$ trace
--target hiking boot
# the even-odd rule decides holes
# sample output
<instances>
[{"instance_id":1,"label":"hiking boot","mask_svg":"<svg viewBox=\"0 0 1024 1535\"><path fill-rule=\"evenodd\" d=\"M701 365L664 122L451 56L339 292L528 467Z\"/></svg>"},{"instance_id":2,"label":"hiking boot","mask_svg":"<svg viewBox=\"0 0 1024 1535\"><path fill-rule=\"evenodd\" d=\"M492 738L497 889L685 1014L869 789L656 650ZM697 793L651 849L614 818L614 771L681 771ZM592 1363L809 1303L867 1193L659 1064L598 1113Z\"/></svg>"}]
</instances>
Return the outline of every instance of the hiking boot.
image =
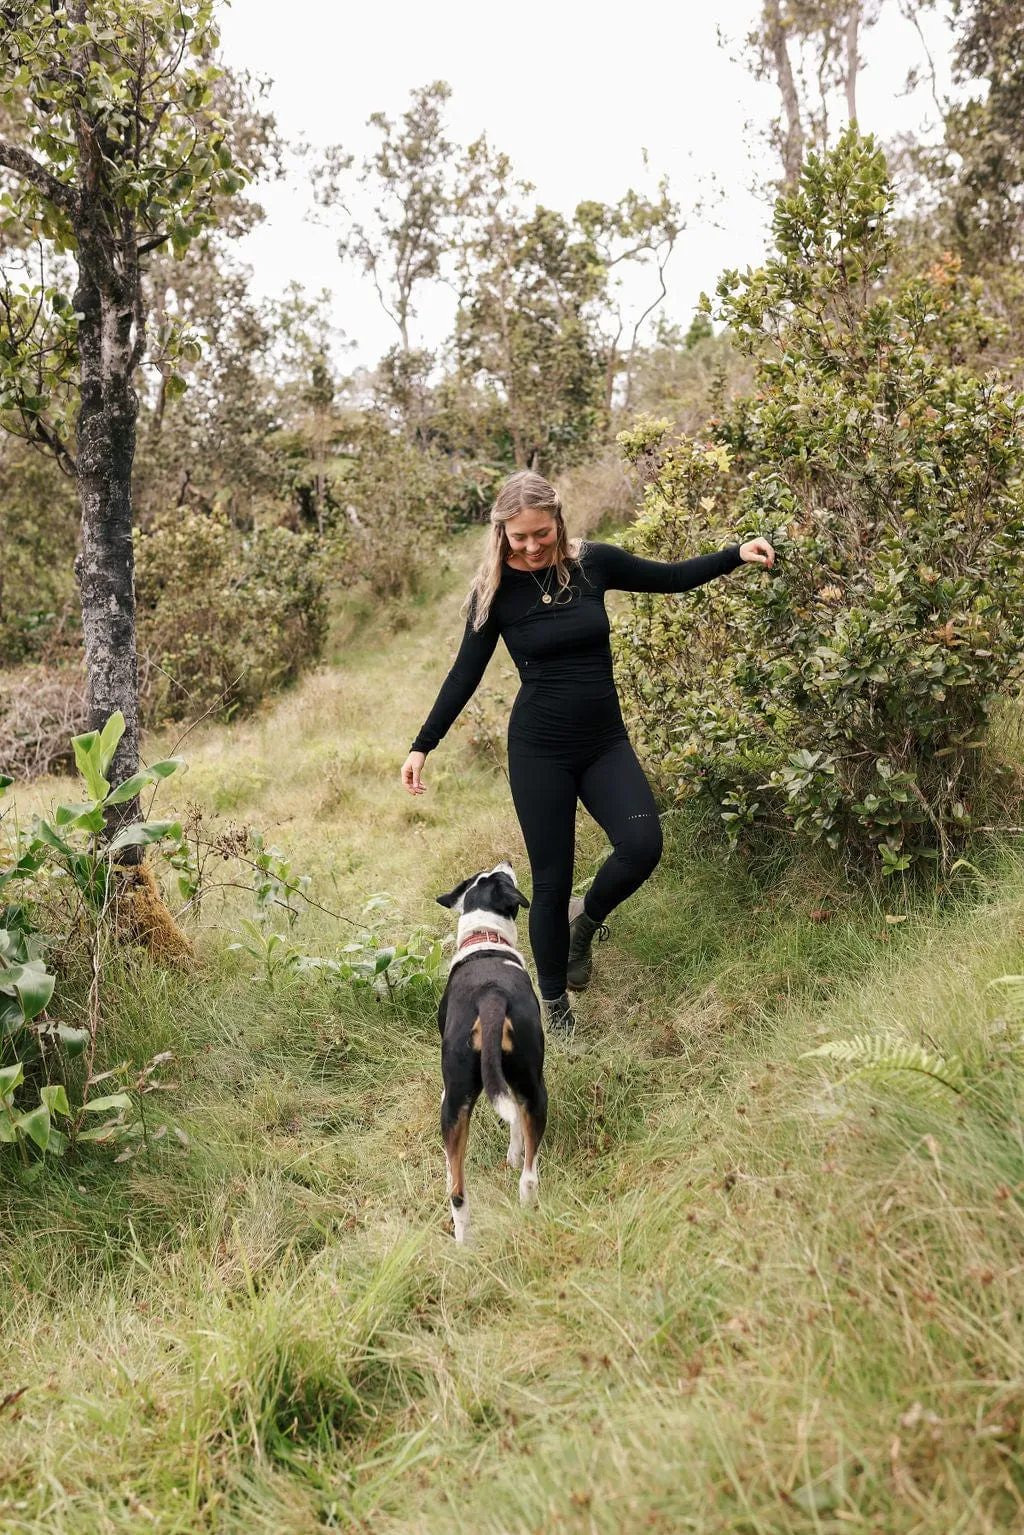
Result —
<instances>
[{"instance_id":1,"label":"hiking boot","mask_svg":"<svg viewBox=\"0 0 1024 1535\"><path fill-rule=\"evenodd\" d=\"M557 999L552 1000L542 999L542 1006L549 1035L566 1040L572 1039L576 1024L575 1016L567 993L563 992Z\"/></svg>"},{"instance_id":2,"label":"hiking boot","mask_svg":"<svg viewBox=\"0 0 1024 1535\"><path fill-rule=\"evenodd\" d=\"M568 954L567 983L572 991L582 991L590 984L593 966L592 943L596 933L600 943L608 939L608 929L604 924L595 922L587 915L582 898L575 898L569 905L570 937Z\"/></svg>"}]
</instances>

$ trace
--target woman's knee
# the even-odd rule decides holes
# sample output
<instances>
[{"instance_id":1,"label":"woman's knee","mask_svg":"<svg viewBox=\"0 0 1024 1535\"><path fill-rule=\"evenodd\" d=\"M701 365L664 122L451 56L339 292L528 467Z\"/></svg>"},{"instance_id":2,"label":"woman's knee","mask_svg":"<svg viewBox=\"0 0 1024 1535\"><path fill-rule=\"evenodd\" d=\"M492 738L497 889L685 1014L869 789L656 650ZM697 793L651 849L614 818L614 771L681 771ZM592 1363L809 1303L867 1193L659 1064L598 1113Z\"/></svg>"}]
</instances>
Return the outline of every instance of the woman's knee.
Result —
<instances>
[{"instance_id":1,"label":"woman's knee","mask_svg":"<svg viewBox=\"0 0 1024 1535\"><path fill-rule=\"evenodd\" d=\"M616 842L616 852L619 858L629 866L636 876L642 879L647 878L659 863L663 849L663 835L660 819L656 813L642 813L628 818L622 837Z\"/></svg>"}]
</instances>

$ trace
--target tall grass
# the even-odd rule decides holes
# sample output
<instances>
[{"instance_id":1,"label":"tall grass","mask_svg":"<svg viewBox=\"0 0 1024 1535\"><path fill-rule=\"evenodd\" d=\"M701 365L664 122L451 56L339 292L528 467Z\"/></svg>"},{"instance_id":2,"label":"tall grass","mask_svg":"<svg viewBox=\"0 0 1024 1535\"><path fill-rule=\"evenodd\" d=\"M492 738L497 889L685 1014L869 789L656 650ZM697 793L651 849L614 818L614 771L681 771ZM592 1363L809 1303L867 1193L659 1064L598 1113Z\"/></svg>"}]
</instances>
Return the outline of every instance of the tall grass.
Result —
<instances>
[{"instance_id":1,"label":"tall grass","mask_svg":"<svg viewBox=\"0 0 1024 1535\"><path fill-rule=\"evenodd\" d=\"M494 1116L478 1112L467 1164L477 1246L460 1252L449 1236L439 1135L437 1025L431 1003L381 1004L312 974L271 984L224 946L245 897L233 890L210 912L195 971L169 975L128 954L110 979L103 1045L108 1063L174 1047L181 1085L161 1107L190 1140L122 1167L98 1155L25 1181L5 1158L0 1198L0 1303L5 1318L0 1397L27 1388L0 1410L0 1529L7 1531L514 1531L979 1532L1024 1527L1024 1221L1020 1059L987 981L1024 968L1024 866L1009 854L991 864L980 896L880 901L781 857L748 867L723 861L692 816L668 815L666 859L654 881L618 915L583 1006L578 1050L549 1052L550 1127L542 1153L541 1209L524 1216ZM356 915L370 893L391 892L394 931L447 921L432 899L464 872L507 854L526 873L504 779L455 736L428 765L429 796L405 800L396 770L452 652L467 554L457 564L396 631L385 613L364 611L337 658L258 719L193 735L180 799L259 826L311 874L322 904ZM894 1085L840 1084L830 1063L803 1058L816 1043L882 1028L977 1061L976 1089L953 1103L923 1105ZM347 929L316 910L295 931L308 953L336 952ZM601 858L601 834L581 825L580 873Z\"/></svg>"}]
</instances>

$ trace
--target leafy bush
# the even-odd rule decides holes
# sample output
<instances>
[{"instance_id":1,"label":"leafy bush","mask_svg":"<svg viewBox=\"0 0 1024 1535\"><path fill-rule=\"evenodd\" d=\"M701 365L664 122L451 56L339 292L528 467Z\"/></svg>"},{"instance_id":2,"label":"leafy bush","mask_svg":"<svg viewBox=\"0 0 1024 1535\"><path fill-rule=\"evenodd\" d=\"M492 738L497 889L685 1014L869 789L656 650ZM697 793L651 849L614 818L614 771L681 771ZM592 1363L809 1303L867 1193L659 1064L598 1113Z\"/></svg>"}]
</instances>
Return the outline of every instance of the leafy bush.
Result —
<instances>
[{"instance_id":1,"label":"leafy bush","mask_svg":"<svg viewBox=\"0 0 1024 1535\"><path fill-rule=\"evenodd\" d=\"M312 539L280 527L259 528L243 536L219 513L204 514L186 510L165 516L137 539L136 566L140 663L144 713L150 721L194 716L217 705L224 714L249 706L291 680L320 655L326 635L326 607Z\"/></svg>"},{"instance_id":2,"label":"leafy bush","mask_svg":"<svg viewBox=\"0 0 1024 1535\"><path fill-rule=\"evenodd\" d=\"M116 711L101 731L76 736L70 744L88 797L83 803L56 806L52 821L35 815L26 834L16 820L11 835L0 835L0 1144L13 1144L27 1163L30 1143L41 1155L62 1156L86 1142L124 1142L116 1161L128 1161L136 1154L138 1139L148 1147L148 1129L141 1099L165 1086L155 1074L172 1057L166 1052L156 1055L138 1072L128 1061L101 1073L94 1070L100 1015L103 940L113 927L131 935L136 928L132 898L117 857L125 848L181 843L179 823L136 821L122 827L108 842L103 840L108 811L168 777L180 766L179 758L157 762L112 789L106 776L124 729L124 717ZM42 891L63 905L63 923L88 949L92 975L85 1027L73 1027L52 1016L51 1008L57 979L44 956L55 939L36 924ZM115 1081L120 1090L96 1095L94 1086ZM1 775L0 796L13 780ZM153 1134L159 1140L166 1132L166 1126Z\"/></svg>"},{"instance_id":3,"label":"leafy bush","mask_svg":"<svg viewBox=\"0 0 1024 1535\"><path fill-rule=\"evenodd\" d=\"M774 255L757 271L725 274L718 287L722 313L755 366L755 390L715 428L711 446L667 441L667 423L647 422L619 439L648 488L631 547L668 558L720 543L738 527L771 537L780 554L774 573L719 582L677 605L639 598L617 632L620 666L649 753L671 788L681 796L699 789L712 796L732 837L762 821L897 873L922 856L952 862L1000 770L987 741L993 708L1020 681L1024 638L1024 400L995 375L978 377L958 361L965 339L990 325L953 260L884 287L894 246L886 225L892 199L883 155L850 131L831 155L809 158L797 192L776 204Z\"/></svg>"}]
</instances>

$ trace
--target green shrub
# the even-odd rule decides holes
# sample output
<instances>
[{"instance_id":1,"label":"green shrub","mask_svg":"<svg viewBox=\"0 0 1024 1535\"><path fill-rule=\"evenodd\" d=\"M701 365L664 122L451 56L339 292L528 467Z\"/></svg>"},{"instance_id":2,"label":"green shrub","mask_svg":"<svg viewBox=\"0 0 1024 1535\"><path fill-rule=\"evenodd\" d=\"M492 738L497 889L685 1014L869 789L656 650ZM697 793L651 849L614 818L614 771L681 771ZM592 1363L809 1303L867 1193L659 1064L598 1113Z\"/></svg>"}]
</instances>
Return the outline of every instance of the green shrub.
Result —
<instances>
[{"instance_id":1,"label":"green shrub","mask_svg":"<svg viewBox=\"0 0 1024 1535\"><path fill-rule=\"evenodd\" d=\"M484 470L469 475L429 449L422 448L401 433L390 429L382 416L369 412L360 427L348 477L335 493L345 509L333 534L334 554L332 563L343 582L366 581L378 596L400 596L418 588L424 571L440 558L448 530L486 502L496 476Z\"/></svg>"},{"instance_id":2,"label":"green shrub","mask_svg":"<svg viewBox=\"0 0 1024 1535\"><path fill-rule=\"evenodd\" d=\"M894 245L886 224L892 199L883 155L850 131L828 157L810 156L797 191L776 205L774 255L757 271L726 274L718 286L722 314L754 364L754 389L715 430L714 446L668 441L666 423L646 422L619 440L647 486L643 514L630 540L635 550L676 557L744 530L772 538L780 554L774 573L722 581L667 609L661 599L636 599L616 638L623 676L649 755L679 796L700 789L713 797L732 836L763 821L894 873L922 857L952 861L988 796L998 767L986 739L994 705L1020 682L1024 636L1024 402L996 374L980 378L959 362L966 342L990 328L975 291L949 259L926 273L886 284Z\"/></svg>"},{"instance_id":3,"label":"green shrub","mask_svg":"<svg viewBox=\"0 0 1024 1535\"><path fill-rule=\"evenodd\" d=\"M144 712L149 721L193 716L218 705L222 714L245 708L291 680L320 655L326 634L326 607L312 539L281 527L259 528L243 536L219 513L204 514L186 510L160 518L149 533L137 535L136 570L140 663Z\"/></svg>"}]
</instances>

